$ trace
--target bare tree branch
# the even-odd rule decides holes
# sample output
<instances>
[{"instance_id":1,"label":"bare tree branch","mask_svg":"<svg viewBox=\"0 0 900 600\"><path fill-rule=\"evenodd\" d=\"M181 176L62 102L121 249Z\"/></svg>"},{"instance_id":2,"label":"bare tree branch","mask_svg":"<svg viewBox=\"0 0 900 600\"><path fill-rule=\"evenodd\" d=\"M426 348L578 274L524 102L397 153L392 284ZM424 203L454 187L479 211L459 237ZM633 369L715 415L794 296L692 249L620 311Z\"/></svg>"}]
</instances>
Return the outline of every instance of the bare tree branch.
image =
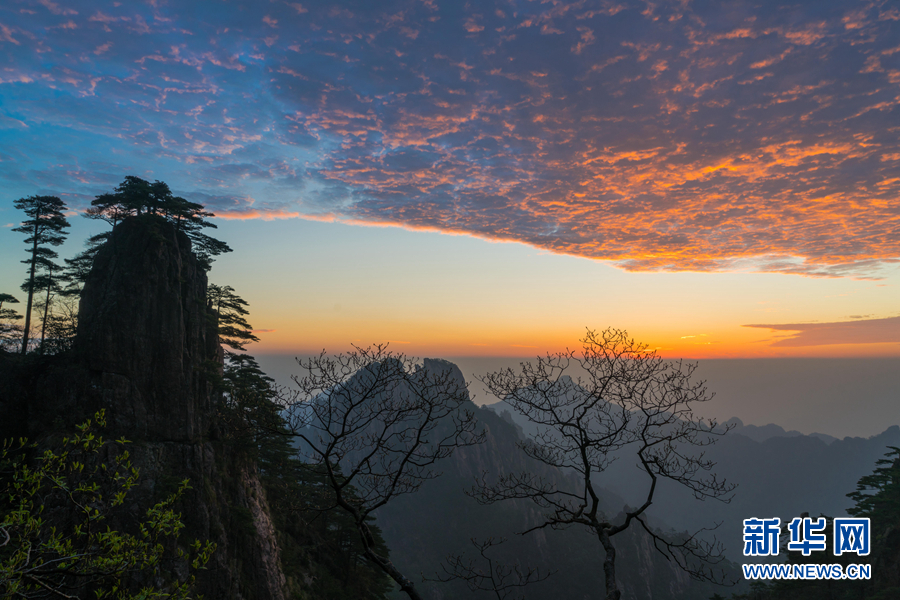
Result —
<instances>
[{"instance_id":1,"label":"bare tree branch","mask_svg":"<svg viewBox=\"0 0 900 600\"><path fill-rule=\"evenodd\" d=\"M567 490L526 473L503 476L490 483L484 474L470 493L480 502L487 504L510 499L529 499L544 510L542 521L527 531L581 524L594 532L606 551L604 567L608 600L617 600L622 596L615 579L615 549L612 538L638 521L651 536L657 549L695 579L722 581L720 575L708 567L721 561L721 545L704 543L696 533L681 541L667 539L649 528L642 515L654 503L659 477L671 480L689 489L697 499L711 498L728 502L735 487L710 473L714 465L699 449L711 444L730 429L695 417L692 405L710 400L704 381L692 381L697 364L666 361L619 330L609 329L599 333L587 330L580 354L572 351L538 357L536 363L522 363L519 373L509 369L485 375L481 380L489 390L536 426L528 441L520 445L526 455L544 464L577 474L578 486ZM614 460L626 454L637 458L639 466L647 477L643 503L637 508L624 507L624 520L616 525L602 513L594 478L604 472ZM572 366L579 366L587 376L572 378L566 372Z\"/></svg>"},{"instance_id":2,"label":"bare tree branch","mask_svg":"<svg viewBox=\"0 0 900 600\"><path fill-rule=\"evenodd\" d=\"M359 531L367 557L395 580L411 599L421 598L413 585L386 557L378 554L367 521L373 512L398 496L415 492L426 482L440 475L436 463L451 456L457 448L482 443L485 434L478 431L474 412L467 407L469 400L466 384L455 376L449 363L428 360L424 366L403 355L390 353L385 346L374 346L331 357L324 354L299 362L303 373L292 378L297 386L293 394L281 396L280 404L286 418L289 432L299 440L301 454L310 465L324 475L334 493L334 504L351 515Z\"/></svg>"},{"instance_id":3,"label":"bare tree branch","mask_svg":"<svg viewBox=\"0 0 900 600\"><path fill-rule=\"evenodd\" d=\"M450 555L442 566L444 574L429 580L444 582L463 580L471 592L490 592L498 600L524 600L524 595L518 595L521 589L530 584L542 581L551 576L553 572L541 573L537 567L522 567L518 564L510 565L499 563L488 555L489 550L506 542L506 538L490 538L480 542L475 538L470 539L471 543L479 552L480 559L467 559L460 555Z\"/></svg>"}]
</instances>

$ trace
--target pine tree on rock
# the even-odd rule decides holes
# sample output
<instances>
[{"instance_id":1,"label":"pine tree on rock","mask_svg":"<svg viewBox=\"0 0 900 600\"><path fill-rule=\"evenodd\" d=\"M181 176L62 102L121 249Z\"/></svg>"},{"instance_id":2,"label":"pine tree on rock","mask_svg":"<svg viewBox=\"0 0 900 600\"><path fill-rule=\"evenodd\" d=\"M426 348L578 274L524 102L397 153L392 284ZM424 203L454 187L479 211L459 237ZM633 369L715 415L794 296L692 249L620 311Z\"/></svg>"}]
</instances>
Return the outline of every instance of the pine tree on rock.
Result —
<instances>
[{"instance_id":1,"label":"pine tree on rock","mask_svg":"<svg viewBox=\"0 0 900 600\"><path fill-rule=\"evenodd\" d=\"M207 299L218 318L218 332L221 344L234 350L245 351L245 345L249 343L259 341L259 338L252 333L252 327L245 318L250 313L247 309L248 303L235 293L234 289L229 286L219 286L215 284L208 284Z\"/></svg>"},{"instance_id":2,"label":"pine tree on rock","mask_svg":"<svg viewBox=\"0 0 900 600\"><path fill-rule=\"evenodd\" d=\"M205 210L203 205L173 195L168 185L161 181L149 182L135 176L126 176L124 181L110 193L99 195L92 203L86 214L90 218L104 220L114 227L123 219L130 216L152 215L163 218L171 222L191 239L194 251L205 270L209 270L214 257L232 250L227 244L202 232L203 228L217 228L214 224L205 219L215 215ZM110 236L111 232L105 232L90 239L85 254L92 255L96 247Z\"/></svg>"}]
</instances>

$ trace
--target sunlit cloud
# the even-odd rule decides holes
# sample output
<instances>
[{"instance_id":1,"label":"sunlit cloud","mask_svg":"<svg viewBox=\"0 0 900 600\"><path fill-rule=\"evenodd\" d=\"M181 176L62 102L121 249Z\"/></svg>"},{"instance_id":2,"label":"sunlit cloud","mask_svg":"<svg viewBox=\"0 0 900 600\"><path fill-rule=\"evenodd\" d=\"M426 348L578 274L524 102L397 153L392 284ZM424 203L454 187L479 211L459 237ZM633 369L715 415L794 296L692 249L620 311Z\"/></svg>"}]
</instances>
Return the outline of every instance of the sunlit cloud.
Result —
<instances>
[{"instance_id":1,"label":"sunlit cloud","mask_svg":"<svg viewBox=\"0 0 900 600\"><path fill-rule=\"evenodd\" d=\"M213 3L32 2L17 0L0 7L0 94L0 129L25 144L0 162L0 176L37 190L89 197L107 191L127 173L166 180L192 200L221 199L210 207L223 219L308 218L439 231L528 244L553 252L605 260L632 271L765 271L821 277L879 278L900 259L900 125L900 48L895 31L900 12L889 2L748 3L540 2L389 2Z\"/></svg>"},{"instance_id":2,"label":"sunlit cloud","mask_svg":"<svg viewBox=\"0 0 900 600\"><path fill-rule=\"evenodd\" d=\"M229 211L219 211L215 217L228 220L240 220L259 219L269 221L269 220L297 218L301 216L299 212L293 211L275 210L240 209Z\"/></svg>"},{"instance_id":3,"label":"sunlit cloud","mask_svg":"<svg viewBox=\"0 0 900 600\"><path fill-rule=\"evenodd\" d=\"M823 323L779 324L753 324L744 326L789 332L788 336L773 341L770 345L777 347L790 347L853 344L900 343L900 317L895 317L876 319L863 319L858 316L850 316L861 320Z\"/></svg>"}]
</instances>

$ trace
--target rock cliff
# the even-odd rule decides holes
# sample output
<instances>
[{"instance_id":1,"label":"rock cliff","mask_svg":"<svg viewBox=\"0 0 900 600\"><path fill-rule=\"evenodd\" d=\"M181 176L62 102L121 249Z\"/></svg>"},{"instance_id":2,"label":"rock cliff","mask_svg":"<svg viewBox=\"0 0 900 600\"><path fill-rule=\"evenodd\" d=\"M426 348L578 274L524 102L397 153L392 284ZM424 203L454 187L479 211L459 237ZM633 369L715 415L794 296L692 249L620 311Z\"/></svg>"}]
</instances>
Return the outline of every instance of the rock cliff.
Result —
<instances>
[{"instance_id":1,"label":"rock cliff","mask_svg":"<svg viewBox=\"0 0 900 600\"><path fill-rule=\"evenodd\" d=\"M92 388L100 391L102 402L116 419L135 438L159 441L189 442L211 437L215 425L213 399L208 382L211 370L222 367L215 325L206 307L207 278L194 257L189 239L166 221L132 218L119 224L109 242L100 248L82 292L76 345L91 376Z\"/></svg>"},{"instance_id":2,"label":"rock cliff","mask_svg":"<svg viewBox=\"0 0 900 600\"><path fill-rule=\"evenodd\" d=\"M285 585L275 530L254 462L219 439L216 405L221 400L211 384L222 370L222 352L217 339L215 318L205 303L207 279L191 249L190 240L169 222L148 216L128 219L119 224L108 242L100 248L82 294L74 353L9 370L0 377L0 413L16 416L14 422L2 424L2 435L40 439L55 431L65 431L101 407L107 411L109 426L104 437L130 439L129 451L140 474L139 486L130 492L126 513L119 516L121 527L133 526L148 508L175 490L181 480L188 479L191 486L178 505L185 524L182 540L201 539L217 543L217 549L206 569L198 574L196 591L207 598L283 600ZM186 564L174 570L186 573Z\"/></svg>"}]
</instances>

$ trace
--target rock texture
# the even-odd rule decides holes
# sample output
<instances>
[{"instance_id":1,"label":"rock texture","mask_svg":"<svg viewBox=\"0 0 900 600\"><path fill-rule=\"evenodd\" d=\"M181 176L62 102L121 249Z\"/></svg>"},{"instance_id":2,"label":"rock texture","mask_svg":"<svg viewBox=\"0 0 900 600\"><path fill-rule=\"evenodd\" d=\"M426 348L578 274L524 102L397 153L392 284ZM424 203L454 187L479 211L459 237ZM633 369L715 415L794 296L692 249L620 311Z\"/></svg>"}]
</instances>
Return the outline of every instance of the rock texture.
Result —
<instances>
[{"instance_id":1,"label":"rock texture","mask_svg":"<svg viewBox=\"0 0 900 600\"><path fill-rule=\"evenodd\" d=\"M209 435L213 422L214 409L207 379L217 360L220 367L216 329L206 307L207 278L192 253L190 240L165 220L133 218L120 223L108 243L99 250L81 297L77 345L91 374L93 387L101 391L103 403L114 410L114 416L133 436L161 441L194 441Z\"/></svg>"}]
</instances>

